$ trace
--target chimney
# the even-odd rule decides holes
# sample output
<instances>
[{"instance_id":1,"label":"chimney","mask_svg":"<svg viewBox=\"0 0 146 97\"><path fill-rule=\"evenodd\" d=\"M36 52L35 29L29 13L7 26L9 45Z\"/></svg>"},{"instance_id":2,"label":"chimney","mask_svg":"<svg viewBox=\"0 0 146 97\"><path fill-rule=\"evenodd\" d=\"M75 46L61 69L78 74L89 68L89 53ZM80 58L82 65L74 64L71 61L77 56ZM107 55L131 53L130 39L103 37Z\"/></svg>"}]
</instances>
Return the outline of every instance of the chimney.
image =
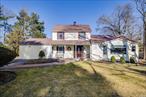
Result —
<instances>
[{"instance_id":1,"label":"chimney","mask_svg":"<svg viewBox=\"0 0 146 97\"><path fill-rule=\"evenodd\" d=\"M73 23L74 27L76 25L76 21L74 21Z\"/></svg>"}]
</instances>

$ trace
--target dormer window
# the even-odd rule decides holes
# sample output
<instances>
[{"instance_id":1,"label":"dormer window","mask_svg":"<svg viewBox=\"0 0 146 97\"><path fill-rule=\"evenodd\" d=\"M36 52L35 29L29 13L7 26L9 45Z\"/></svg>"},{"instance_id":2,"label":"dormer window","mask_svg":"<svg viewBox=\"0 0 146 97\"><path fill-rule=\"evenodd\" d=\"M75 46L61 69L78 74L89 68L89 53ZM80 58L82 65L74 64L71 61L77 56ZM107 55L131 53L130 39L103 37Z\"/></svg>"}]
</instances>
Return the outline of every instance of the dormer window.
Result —
<instances>
[{"instance_id":1,"label":"dormer window","mask_svg":"<svg viewBox=\"0 0 146 97\"><path fill-rule=\"evenodd\" d=\"M80 39L86 39L86 35L85 32L79 32L78 37Z\"/></svg>"},{"instance_id":2,"label":"dormer window","mask_svg":"<svg viewBox=\"0 0 146 97\"><path fill-rule=\"evenodd\" d=\"M57 39L64 39L64 32L58 32L57 35Z\"/></svg>"}]
</instances>

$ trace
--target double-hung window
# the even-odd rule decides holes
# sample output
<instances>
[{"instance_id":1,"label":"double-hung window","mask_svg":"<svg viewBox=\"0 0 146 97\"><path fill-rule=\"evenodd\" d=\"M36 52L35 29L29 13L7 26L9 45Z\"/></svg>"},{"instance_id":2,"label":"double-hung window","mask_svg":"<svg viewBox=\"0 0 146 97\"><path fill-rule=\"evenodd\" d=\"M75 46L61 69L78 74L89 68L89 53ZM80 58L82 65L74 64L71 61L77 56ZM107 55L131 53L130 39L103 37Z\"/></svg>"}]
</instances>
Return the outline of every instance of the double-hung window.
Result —
<instances>
[{"instance_id":1,"label":"double-hung window","mask_svg":"<svg viewBox=\"0 0 146 97\"><path fill-rule=\"evenodd\" d=\"M64 46L57 46L57 51L60 53L64 53Z\"/></svg>"},{"instance_id":2,"label":"double-hung window","mask_svg":"<svg viewBox=\"0 0 146 97\"><path fill-rule=\"evenodd\" d=\"M57 39L64 39L64 32L58 32L57 35Z\"/></svg>"},{"instance_id":3,"label":"double-hung window","mask_svg":"<svg viewBox=\"0 0 146 97\"><path fill-rule=\"evenodd\" d=\"M79 32L78 38L80 39L84 39L82 40L86 39L86 35L85 32Z\"/></svg>"},{"instance_id":4,"label":"double-hung window","mask_svg":"<svg viewBox=\"0 0 146 97\"><path fill-rule=\"evenodd\" d=\"M57 57L62 58L64 55L64 46L62 45L58 46L57 47Z\"/></svg>"}]
</instances>

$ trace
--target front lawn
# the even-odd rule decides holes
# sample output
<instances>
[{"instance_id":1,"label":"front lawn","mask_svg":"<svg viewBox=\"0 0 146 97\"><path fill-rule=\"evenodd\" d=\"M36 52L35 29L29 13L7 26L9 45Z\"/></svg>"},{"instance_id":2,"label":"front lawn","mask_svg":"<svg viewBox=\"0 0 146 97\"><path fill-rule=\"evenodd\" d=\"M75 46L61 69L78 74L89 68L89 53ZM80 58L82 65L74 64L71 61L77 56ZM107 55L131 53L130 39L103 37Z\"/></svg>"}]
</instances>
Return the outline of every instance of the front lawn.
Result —
<instances>
[{"instance_id":1,"label":"front lawn","mask_svg":"<svg viewBox=\"0 0 146 97\"><path fill-rule=\"evenodd\" d=\"M110 82L112 87L116 90L119 95L123 97L146 97L146 66L137 66L134 64L127 64L111 63L102 63L89 61L87 62L76 62L77 65L84 69L85 69L89 72L95 74L93 73L101 74L101 76L106 77L104 78Z\"/></svg>"},{"instance_id":2,"label":"front lawn","mask_svg":"<svg viewBox=\"0 0 146 97\"><path fill-rule=\"evenodd\" d=\"M69 63L69 64L57 66L55 66L40 68L27 69L19 70L16 71L16 79L15 79L8 83L1 85L0 86L0 97L120 97L120 95L114 90L109 82L99 73L92 73L88 72L88 70L82 68L75 63Z\"/></svg>"},{"instance_id":3,"label":"front lawn","mask_svg":"<svg viewBox=\"0 0 146 97\"><path fill-rule=\"evenodd\" d=\"M88 61L79 61L81 62L76 62L67 64L65 65L53 66L41 68L25 69L16 71L16 75L17 75L15 79L7 83L0 85L0 97L146 97L146 66L136 66L133 64L119 64L107 63L103 63Z\"/></svg>"}]
</instances>

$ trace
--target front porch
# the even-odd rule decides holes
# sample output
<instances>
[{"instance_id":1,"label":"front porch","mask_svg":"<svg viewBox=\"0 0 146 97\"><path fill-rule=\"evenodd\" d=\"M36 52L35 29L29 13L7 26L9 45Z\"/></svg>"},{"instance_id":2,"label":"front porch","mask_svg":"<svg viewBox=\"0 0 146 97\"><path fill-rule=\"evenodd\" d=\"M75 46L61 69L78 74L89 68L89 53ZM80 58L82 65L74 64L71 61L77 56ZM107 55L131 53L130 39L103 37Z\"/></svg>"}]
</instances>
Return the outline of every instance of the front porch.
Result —
<instances>
[{"instance_id":1,"label":"front porch","mask_svg":"<svg viewBox=\"0 0 146 97\"><path fill-rule=\"evenodd\" d=\"M74 59L86 59L90 58L90 46L88 45L53 45L52 48L52 55L53 53L52 57L55 58L59 58Z\"/></svg>"}]
</instances>

